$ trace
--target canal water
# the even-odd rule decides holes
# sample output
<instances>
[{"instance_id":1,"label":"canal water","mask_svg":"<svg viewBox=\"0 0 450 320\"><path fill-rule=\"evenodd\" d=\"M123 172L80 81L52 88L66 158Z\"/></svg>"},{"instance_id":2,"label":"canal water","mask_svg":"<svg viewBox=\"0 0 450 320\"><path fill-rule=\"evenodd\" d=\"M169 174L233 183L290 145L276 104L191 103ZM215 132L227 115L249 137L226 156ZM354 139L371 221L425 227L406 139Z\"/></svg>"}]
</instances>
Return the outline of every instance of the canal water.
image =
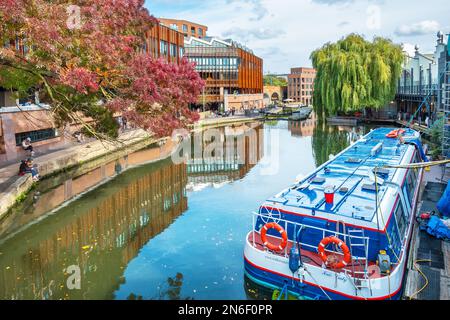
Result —
<instances>
[{"instance_id":1,"label":"canal water","mask_svg":"<svg viewBox=\"0 0 450 320\"><path fill-rule=\"evenodd\" d=\"M221 133L238 129L246 135L248 131L256 130L256 146L244 138L244 155L255 152L254 162L248 159L223 163L211 163L207 157L198 159L191 155L186 163L175 163L169 159L131 169L51 213L7 236L0 238L0 299L242 299L267 297L245 279L243 269L243 249L246 235L251 228L252 214L265 199L275 194L326 161L331 154L336 154L362 135L368 132L369 128L326 127L309 120L304 122L275 122L222 129ZM55 188L42 196L49 202L61 192ZM32 206L26 213L32 215L36 207Z\"/></svg>"}]
</instances>

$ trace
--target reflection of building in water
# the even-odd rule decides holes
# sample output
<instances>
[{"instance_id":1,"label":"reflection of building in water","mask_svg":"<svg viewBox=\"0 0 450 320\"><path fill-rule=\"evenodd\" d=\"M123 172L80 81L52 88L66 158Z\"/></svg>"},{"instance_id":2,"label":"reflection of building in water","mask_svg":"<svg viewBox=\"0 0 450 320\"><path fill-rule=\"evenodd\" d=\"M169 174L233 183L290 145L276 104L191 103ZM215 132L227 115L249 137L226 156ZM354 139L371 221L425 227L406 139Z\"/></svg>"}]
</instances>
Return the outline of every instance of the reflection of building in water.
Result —
<instances>
[{"instance_id":1,"label":"reflection of building in water","mask_svg":"<svg viewBox=\"0 0 450 320\"><path fill-rule=\"evenodd\" d=\"M289 125L288 126L292 136L294 136L309 137L313 135L315 126L316 126L316 121L317 121L315 113L313 111L310 118L306 120L302 121L289 121Z\"/></svg>"},{"instance_id":2,"label":"reflection of building in water","mask_svg":"<svg viewBox=\"0 0 450 320\"><path fill-rule=\"evenodd\" d=\"M96 190L39 223L26 229L0 245L0 299L111 299L122 281L124 269L146 243L169 226L177 217L187 209L187 199L185 195L185 187L187 183L186 164L174 165L168 160L156 164L144 166L130 171ZM70 274L64 274L63 270L72 265L79 266L81 270L81 290L68 290L66 281Z\"/></svg>"},{"instance_id":3,"label":"reflection of building in water","mask_svg":"<svg viewBox=\"0 0 450 320\"><path fill-rule=\"evenodd\" d=\"M192 146L192 151L187 166L189 187L195 190L197 185L224 183L240 179L244 177L262 158L264 151L264 139L262 126L251 128L245 125L241 126L221 128L216 131L220 140L219 147L215 148L208 142L203 141L211 141L210 136L203 136L207 131L194 135L191 140Z\"/></svg>"}]
</instances>

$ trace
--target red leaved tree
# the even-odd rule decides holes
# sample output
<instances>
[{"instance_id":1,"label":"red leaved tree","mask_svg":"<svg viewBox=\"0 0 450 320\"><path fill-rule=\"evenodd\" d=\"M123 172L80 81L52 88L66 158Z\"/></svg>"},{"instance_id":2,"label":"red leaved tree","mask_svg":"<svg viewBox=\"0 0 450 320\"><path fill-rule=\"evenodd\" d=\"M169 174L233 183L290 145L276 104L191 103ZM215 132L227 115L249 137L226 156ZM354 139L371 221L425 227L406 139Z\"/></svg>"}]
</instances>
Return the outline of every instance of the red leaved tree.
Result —
<instances>
[{"instance_id":1,"label":"red leaved tree","mask_svg":"<svg viewBox=\"0 0 450 320\"><path fill-rule=\"evenodd\" d=\"M188 103L195 103L204 85L193 65L184 58L179 65L152 58L141 50L147 32L158 23L144 7L144 0L62 0L58 1L42 0L0 0L0 43L21 43L25 49L21 52L14 46L0 46L0 86L22 94L28 94L32 91L40 91L41 101L50 103L57 125L82 121L89 131L109 136L117 135L117 125L113 118L113 113L121 113L136 125L150 131L159 136L170 134L173 128L182 128L198 119L198 115L188 109ZM85 122L86 117L93 119L92 126Z\"/></svg>"}]
</instances>

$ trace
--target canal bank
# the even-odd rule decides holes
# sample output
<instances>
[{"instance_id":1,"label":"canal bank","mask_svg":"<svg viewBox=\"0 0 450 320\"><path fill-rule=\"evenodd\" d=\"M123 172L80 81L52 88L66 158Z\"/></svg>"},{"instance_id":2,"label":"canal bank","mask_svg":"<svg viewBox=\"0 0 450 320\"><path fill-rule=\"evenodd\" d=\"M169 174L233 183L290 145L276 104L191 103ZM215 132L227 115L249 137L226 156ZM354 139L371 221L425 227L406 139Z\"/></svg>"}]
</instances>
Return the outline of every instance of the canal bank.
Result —
<instances>
[{"instance_id":1,"label":"canal bank","mask_svg":"<svg viewBox=\"0 0 450 320\"><path fill-rule=\"evenodd\" d=\"M96 141L85 144L75 146L40 156L34 159L34 163L37 164L41 178L47 179L62 172L71 170L74 177L79 176L95 168L106 164L121 158L129 154L152 145L162 146L168 144L166 148L172 150L174 145L168 137L160 139L154 139L148 133L143 130L133 130L121 134L116 142L104 141ZM10 209L25 199L28 193L35 185L30 175L20 177L17 175L19 164L4 165L0 170L0 220L7 214ZM193 130L209 127L218 127L226 125L243 123L251 121L255 121L255 118L241 117L234 117L230 118L201 119L192 129ZM170 155L164 154L155 155L154 160L162 159ZM79 170L72 170L77 167Z\"/></svg>"}]
</instances>

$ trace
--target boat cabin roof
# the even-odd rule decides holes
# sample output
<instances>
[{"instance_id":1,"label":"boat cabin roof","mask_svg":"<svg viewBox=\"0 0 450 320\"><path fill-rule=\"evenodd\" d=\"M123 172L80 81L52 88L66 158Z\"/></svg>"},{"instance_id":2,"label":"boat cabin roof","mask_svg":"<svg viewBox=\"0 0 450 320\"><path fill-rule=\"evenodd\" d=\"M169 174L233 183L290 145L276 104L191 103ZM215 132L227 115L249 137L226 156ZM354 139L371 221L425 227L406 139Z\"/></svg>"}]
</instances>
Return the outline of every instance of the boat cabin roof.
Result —
<instances>
[{"instance_id":1,"label":"boat cabin roof","mask_svg":"<svg viewBox=\"0 0 450 320\"><path fill-rule=\"evenodd\" d=\"M413 161L411 156L405 157L409 150L415 147L409 144L403 144L397 139L385 137L394 128L378 128L356 142L301 181L275 196L266 200L270 203L306 209L316 212L320 211L367 221L373 221L376 209L376 194L374 169L388 165L392 166L411 163ZM387 191L386 182L394 182L401 185L404 178L396 174L397 169L377 169L378 196L380 204ZM325 200L325 190L329 186L335 190L333 204L327 204ZM419 133L408 128L403 135L405 139L412 138L420 138Z\"/></svg>"}]
</instances>

